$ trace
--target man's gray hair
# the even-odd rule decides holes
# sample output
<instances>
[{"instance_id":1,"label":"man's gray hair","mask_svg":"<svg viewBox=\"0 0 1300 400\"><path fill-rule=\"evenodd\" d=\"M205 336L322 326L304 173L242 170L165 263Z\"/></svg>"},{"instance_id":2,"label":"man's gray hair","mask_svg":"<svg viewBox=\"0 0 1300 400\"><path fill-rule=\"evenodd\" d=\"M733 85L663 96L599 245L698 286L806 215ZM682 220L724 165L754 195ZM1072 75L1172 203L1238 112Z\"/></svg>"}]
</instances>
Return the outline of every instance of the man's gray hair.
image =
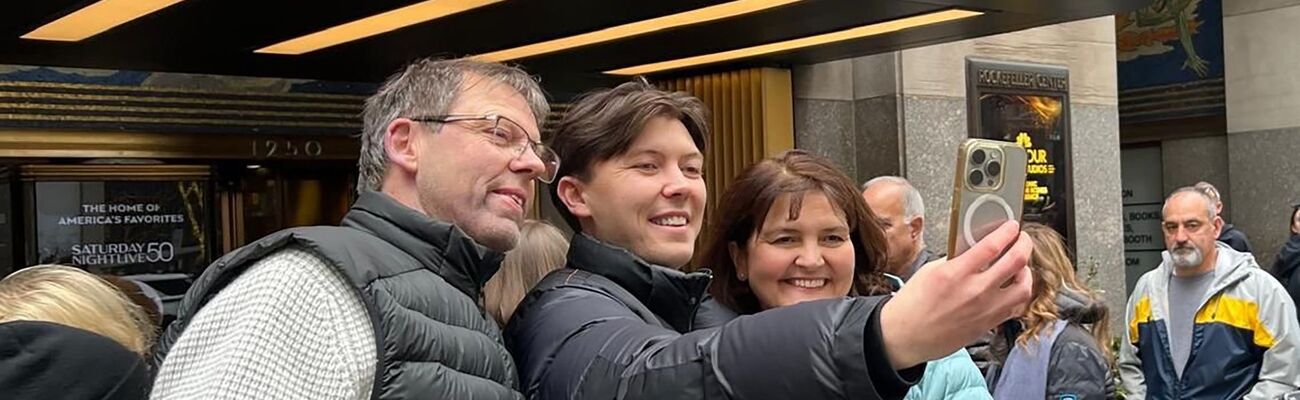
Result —
<instances>
[{"instance_id":1,"label":"man's gray hair","mask_svg":"<svg viewBox=\"0 0 1300 400\"><path fill-rule=\"evenodd\" d=\"M462 58L445 60L421 59L408 64L404 70L389 77L376 93L366 100L363 115L363 129L360 139L361 148L358 163L358 191L380 190L387 170L388 161L384 144L387 127L394 120L401 117L420 117L445 114L459 94L466 89L467 75L509 86L519 93L529 106L539 127L543 126L549 111L549 105L536 79L519 68L502 64ZM430 131L437 132L441 125L430 123Z\"/></svg>"},{"instance_id":2,"label":"man's gray hair","mask_svg":"<svg viewBox=\"0 0 1300 400\"><path fill-rule=\"evenodd\" d=\"M1162 205L1162 218L1165 213L1168 203L1176 196L1184 194L1193 194L1205 202L1206 213L1209 221L1213 222L1217 215L1216 210L1216 201L1201 188L1194 186L1187 186L1176 189L1165 199L1164 205Z\"/></svg>"},{"instance_id":3,"label":"man's gray hair","mask_svg":"<svg viewBox=\"0 0 1300 400\"><path fill-rule=\"evenodd\" d=\"M920 193L909 181L904 178L896 176L880 176L867 181L862 187L864 191L868 188L877 184L884 183L897 185L904 188L904 200L903 198L904 218L911 220L918 217L923 217L925 213L924 203Z\"/></svg>"}]
</instances>

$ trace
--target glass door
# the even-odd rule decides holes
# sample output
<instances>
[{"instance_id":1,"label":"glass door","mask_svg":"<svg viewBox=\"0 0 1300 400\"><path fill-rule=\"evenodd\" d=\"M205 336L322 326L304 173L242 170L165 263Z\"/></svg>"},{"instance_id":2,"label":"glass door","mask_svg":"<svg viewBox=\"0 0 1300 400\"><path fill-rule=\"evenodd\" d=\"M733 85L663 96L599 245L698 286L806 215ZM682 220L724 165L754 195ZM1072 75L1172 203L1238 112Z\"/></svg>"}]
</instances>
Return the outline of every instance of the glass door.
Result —
<instances>
[{"instance_id":1,"label":"glass door","mask_svg":"<svg viewBox=\"0 0 1300 400\"><path fill-rule=\"evenodd\" d=\"M316 162L312 163L259 164L223 169L231 178L232 185L220 194L223 210L223 233L229 237L223 243L223 250L228 251L275 232L291 227L321 225L337 225L349 209L355 197L355 166L351 163Z\"/></svg>"}]
</instances>

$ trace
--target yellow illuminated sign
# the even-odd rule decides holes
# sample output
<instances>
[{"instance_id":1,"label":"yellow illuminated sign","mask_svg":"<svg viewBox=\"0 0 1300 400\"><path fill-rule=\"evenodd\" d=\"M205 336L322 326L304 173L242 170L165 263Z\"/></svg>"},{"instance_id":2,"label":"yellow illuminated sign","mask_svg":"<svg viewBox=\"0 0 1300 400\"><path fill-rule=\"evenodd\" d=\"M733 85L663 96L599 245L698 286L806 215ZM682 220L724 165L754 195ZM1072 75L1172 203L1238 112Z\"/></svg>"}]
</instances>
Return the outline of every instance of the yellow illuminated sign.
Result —
<instances>
[{"instance_id":1,"label":"yellow illuminated sign","mask_svg":"<svg viewBox=\"0 0 1300 400\"><path fill-rule=\"evenodd\" d=\"M1048 187L1040 186L1039 181L1031 177L1034 175L1040 175L1049 176L1054 175L1056 171L1055 166L1051 161L1047 149L1034 148L1032 140L1028 133L1021 131L1016 137L1016 143L1026 149L1028 157L1027 175L1031 176L1026 180L1025 197L1025 201L1038 201L1043 198L1048 196L1049 192Z\"/></svg>"}]
</instances>

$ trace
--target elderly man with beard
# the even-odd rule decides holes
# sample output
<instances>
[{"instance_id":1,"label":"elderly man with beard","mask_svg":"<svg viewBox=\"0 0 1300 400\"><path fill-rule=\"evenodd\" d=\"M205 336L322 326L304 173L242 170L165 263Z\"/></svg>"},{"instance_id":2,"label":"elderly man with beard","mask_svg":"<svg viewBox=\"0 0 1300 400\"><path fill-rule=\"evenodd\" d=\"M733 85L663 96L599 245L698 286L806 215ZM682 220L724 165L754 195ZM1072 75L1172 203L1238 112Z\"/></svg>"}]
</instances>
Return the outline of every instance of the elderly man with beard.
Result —
<instances>
[{"instance_id":1,"label":"elderly man with beard","mask_svg":"<svg viewBox=\"0 0 1300 400\"><path fill-rule=\"evenodd\" d=\"M1253 257L1216 241L1224 224L1216 214L1215 201L1193 186L1175 190L1166 200L1163 210L1163 228L1167 251L1160 266L1142 276L1129 300L1126 311L1127 328L1120 347L1119 366L1123 386L1131 399L1275 399L1300 387L1300 328L1292 301L1282 286L1258 266Z\"/></svg>"}]
</instances>

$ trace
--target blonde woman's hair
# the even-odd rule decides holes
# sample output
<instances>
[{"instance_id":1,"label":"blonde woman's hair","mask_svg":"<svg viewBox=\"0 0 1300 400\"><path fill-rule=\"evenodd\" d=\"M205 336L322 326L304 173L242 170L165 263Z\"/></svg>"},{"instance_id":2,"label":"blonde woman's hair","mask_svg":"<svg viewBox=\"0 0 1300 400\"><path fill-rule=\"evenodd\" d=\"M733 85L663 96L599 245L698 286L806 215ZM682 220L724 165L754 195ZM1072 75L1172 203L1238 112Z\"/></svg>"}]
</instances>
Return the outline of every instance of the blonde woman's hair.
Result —
<instances>
[{"instance_id":1,"label":"blonde woman's hair","mask_svg":"<svg viewBox=\"0 0 1300 400\"><path fill-rule=\"evenodd\" d=\"M45 321L78 328L99 334L114 340L143 357L147 357L157 333L146 313L112 285L99 277L77 268L58 265L38 265L17 271L0 281L0 322L21 321Z\"/></svg>"},{"instance_id":2,"label":"blonde woman's hair","mask_svg":"<svg viewBox=\"0 0 1300 400\"><path fill-rule=\"evenodd\" d=\"M1100 302L1101 298L1097 293L1078 282L1075 271L1062 237L1050 227L1036 223L1025 223L1021 229L1033 240L1034 250L1029 264L1033 278L1033 295L1030 304L1021 320L1026 327L1017 339L1017 344L1026 345L1032 340L1036 340L1040 333L1049 328L1060 318L1056 303L1057 296L1064 288L1084 295L1094 302ZM1110 347L1109 321L1108 312L1102 307L1099 320L1091 324L1089 331L1108 360L1114 360Z\"/></svg>"},{"instance_id":3,"label":"blonde woman's hair","mask_svg":"<svg viewBox=\"0 0 1300 400\"><path fill-rule=\"evenodd\" d=\"M512 250L507 252L499 270L486 284L484 290L484 301L486 309L502 327L507 323L518 305L530 289L542 279L547 273L563 267L566 261L569 242L560 230L546 222L535 220L527 220L522 223L519 244Z\"/></svg>"}]
</instances>

